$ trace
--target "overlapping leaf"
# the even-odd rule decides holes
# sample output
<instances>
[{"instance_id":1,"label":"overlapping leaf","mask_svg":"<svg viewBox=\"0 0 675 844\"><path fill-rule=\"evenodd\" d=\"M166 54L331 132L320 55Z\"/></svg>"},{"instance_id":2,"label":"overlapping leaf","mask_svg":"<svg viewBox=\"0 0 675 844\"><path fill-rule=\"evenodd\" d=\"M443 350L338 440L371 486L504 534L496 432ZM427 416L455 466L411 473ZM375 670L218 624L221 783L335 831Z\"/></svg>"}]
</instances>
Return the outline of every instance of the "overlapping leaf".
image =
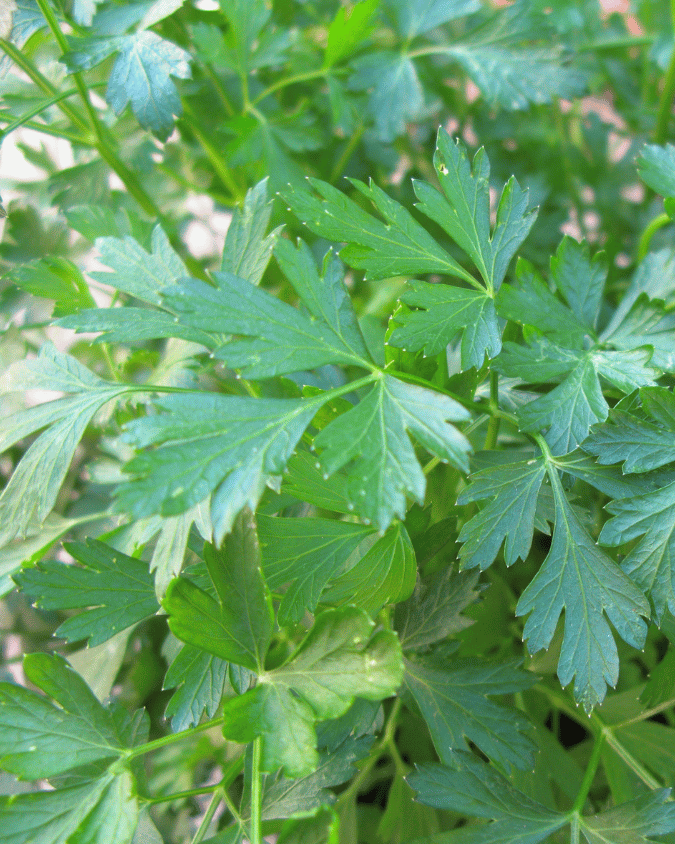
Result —
<instances>
[{"instance_id":1,"label":"overlapping leaf","mask_svg":"<svg viewBox=\"0 0 675 844\"><path fill-rule=\"evenodd\" d=\"M41 609L84 609L62 623L55 634L70 641L88 638L90 647L95 647L121 631L155 614L158 608L151 575L145 562L128 556L96 540L89 540L85 543L68 543L65 548L82 566L68 565L54 560L44 562L37 567L25 569L15 578L20 587Z\"/></svg>"},{"instance_id":2,"label":"overlapping leaf","mask_svg":"<svg viewBox=\"0 0 675 844\"><path fill-rule=\"evenodd\" d=\"M259 736L263 737L262 768L269 772L282 766L287 776L305 776L315 769L318 762L314 721L337 717L347 711L356 696L372 700L380 700L394 693L401 681L402 673L401 653L396 636L390 631L373 632L374 624L364 612L353 606L321 613L305 639L288 662L280 667L260 675L256 687L241 696L227 701L223 709L225 737L240 742L248 742Z\"/></svg>"},{"instance_id":3,"label":"overlapping leaf","mask_svg":"<svg viewBox=\"0 0 675 844\"><path fill-rule=\"evenodd\" d=\"M165 716L171 719L173 732L177 732L198 724L203 714L210 718L214 717L222 698L227 678L228 663L200 648L189 645L185 645L176 656L169 667L163 681L163 689L176 688L166 707Z\"/></svg>"},{"instance_id":4,"label":"overlapping leaf","mask_svg":"<svg viewBox=\"0 0 675 844\"><path fill-rule=\"evenodd\" d=\"M558 677L564 687L574 679L574 696L589 712L604 699L607 685L615 686L618 679L619 661L616 645L607 618L623 639L634 647L642 647L648 628L641 617L649 617L649 606L643 594L626 574L599 549L571 509L556 473L549 471L555 502L555 525L550 551L537 574L522 594L517 606L517 615L531 613L525 625L524 634L531 654L549 646L561 613L565 609L564 631L558 666Z\"/></svg>"},{"instance_id":5,"label":"overlapping leaf","mask_svg":"<svg viewBox=\"0 0 675 844\"><path fill-rule=\"evenodd\" d=\"M45 344L35 360L27 360L13 365L7 374L9 390L37 388L61 391L70 394L0 419L0 450L5 450L34 432L47 428L27 449L0 497L0 546L4 546L17 536L23 536L39 527L53 508L77 446L92 418L102 406L126 392L127 386L107 382L92 373L70 356L57 351L53 345Z\"/></svg>"},{"instance_id":6,"label":"overlapping leaf","mask_svg":"<svg viewBox=\"0 0 675 844\"><path fill-rule=\"evenodd\" d=\"M383 531L395 516L403 519L406 509L406 494L422 504L426 485L425 478L407 433L411 433L427 450L453 465L466 470L470 444L447 420L459 421L469 418L469 412L447 396L404 382L383 374L356 406L330 423L314 440L315 446L321 449L320 461L329 474L347 465L350 471L346 491L357 513Z\"/></svg>"}]
</instances>

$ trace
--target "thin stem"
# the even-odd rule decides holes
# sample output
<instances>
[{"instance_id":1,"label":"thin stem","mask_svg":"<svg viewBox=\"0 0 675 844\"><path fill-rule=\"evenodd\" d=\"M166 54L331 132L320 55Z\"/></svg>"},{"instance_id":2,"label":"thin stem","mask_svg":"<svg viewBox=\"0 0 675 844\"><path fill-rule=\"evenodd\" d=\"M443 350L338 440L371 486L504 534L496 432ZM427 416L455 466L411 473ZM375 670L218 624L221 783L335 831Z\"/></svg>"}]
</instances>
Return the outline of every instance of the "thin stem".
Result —
<instances>
[{"instance_id":1,"label":"thin stem","mask_svg":"<svg viewBox=\"0 0 675 844\"><path fill-rule=\"evenodd\" d=\"M10 123L2 130L2 136L6 136L17 129L26 124L45 110L65 99L78 93L78 88L72 88L66 91L61 92L36 106L28 111L23 115ZM103 82L101 83L96 83L91 87L103 87L108 84ZM72 136L77 144L82 142L78 136ZM8 119L0 115L0 120ZM44 127L47 132L49 127Z\"/></svg>"},{"instance_id":2,"label":"thin stem","mask_svg":"<svg viewBox=\"0 0 675 844\"><path fill-rule=\"evenodd\" d=\"M605 728L605 735L607 743L622 760L636 775L640 780L652 790L660 789L662 786L647 770L623 745L610 729Z\"/></svg>"},{"instance_id":3,"label":"thin stem","mask_svg":"<svg viewBox=\"0 0 675 844\"><path fill-rule=\"evenodd\" d=\"M226 92L220 80L210 64L206 63L203 66L204 71L212 83L225 110L230 117L234 115L234 110L230 102Z\"/></svg>"},{"instance_id":4,"label":"thin stem","mask_svg":"<svg viewBox=\"0 0 675 844\"><path fill-rule=\"evenodd\" d=\"M198 844L202 841L208 830L214 815L223 798L223 793L219 790L214 793L203 818L192 840L192 844Z\"/></svg>"},{"instance_id":5,"label":"thin stem","mask_svg":"<svg viewBox=\"0 0 675 844\"><path fill-rule=\"evenodd\" d=\"M29 59L10 42L0 38L0 49L14 61L44 93L51 97L58 96L59 91L33 64ZM83 132L88 132L89 128L85 119L67 103L63 101L58 101L54 104Z\"/></svg>"},{"instance_id":6,"label":"thin stem","mask_svg":"<svg viewBox=\"0 0 675 844\"><path fill-rule=\"evenodd\" d=\"M652 238L658 230L672 222L672 218L668 214L664 212L653 219L645 228L638 242L637 257L638 264L647 256Z\"/></svg>"},{"instance_id":7,"label":"thin stem","mask_svg":"<svg viewBox=\"0 0 675 844\"><path fill-rule=\"evenodd\" d=\"M596 734L593 747L587 768L572 809L573 813L578 814L582 813L587 797L596 775L601 756L602 747L605 737L605 729L600 729Z\"/></svg>"},{"instance_id":8,"label":"thin stem","mask_svg":"<svg viewBox=\"0 0 675 844\"><path fill-rule=\"evenodd\" d=\"M321 68L279 79L277 82L272 84L252 100L248 100L248 105L255 105L274 92L290 85L326 76L330 73L330 68Z\"/></svg>"},{"instance_id":9,"label":"thin stem","mask_svg":"<svg viewBox=\"0 0 675 844\"><path fill-rule=\"evenodd\" d=\"M329 183L334 183L344 172L346 166L354 151L358 145L365 131L366 127L365 123L362 123L351 136L342 153L332 169L329 179Z\"/></svg>"},{"instance_id":10,"label":"thin stem","mask_svg":"<svg viewBox=\"0 0 675 844\"><path fill-rule=\"evenodd\" d=\"M495 411L499 410L499 397L498 374L496 371L490 371L490 395L489 404L492 414L489 422L485 440L484 449L489 450L495 449L497 443L500 424L500 418Z\"/></svg>"},{"instance_id":11,"label":"thin stem","mask_svg":"<svg viewBox=\"0 0 675 844\"><path fill-rule=\"evenodd\" d=\"M657 122L653 141L657 144L664 144L668 131L668 125L671 114L673 102L675 98L675 48L673 50L664 80L663 90L660 95ZM675 0L670 1L672 26L675 28Z\"/></svg>"},{"instance_id":12,"label":"thin stem","mask_svg":"<svg viewBox=\"0 0 675 844\"><path fill-rule=\"evenodd\" d=\"M252 750L251 781L251 803L250 832L250 840L251 844L261 844L261 785L262 787L261 774L262 738L258 737L253 741Z\"/></svg>"},{"instance_id":13,"label":"thin stem","mask_svg":"<svg viewBox=\"0 0 675 844\"><path fill-rule=\"evenodd\" d=\"M175 801L176 800L188 799L199 795L212 793L220 788L220 783L200 788L190 789L166 795L162 795L155 797L144 798L144 802L151 805Z\"/></svg>"},{"instance_id":14,"label":"thin stem","mask_svg":"<svg viewBox=\"0 0 675 844\"><path fill-rule=\"evenodd\" d=\"M223 717L210 720L176 733L167 735L134 747L127 750L122 758L125 762L129 760L183 740L190 738L197 733L206 731L223 723Z\"/></svg>"},{"instance_id":15,"label":"thin stem","mask_svg":"<svg viewBox=\"0 0 675 844\"><path fill-rule=\"evenodd\" d=\"M199 127L199 123L189 103L185 100L183 107L185 117L189 119L189 130L194 136L202 148L214 169L221 182L239 202L243 197L241 189L236 182L227 163L215 145Z\"/></svg>"}]
</instances>

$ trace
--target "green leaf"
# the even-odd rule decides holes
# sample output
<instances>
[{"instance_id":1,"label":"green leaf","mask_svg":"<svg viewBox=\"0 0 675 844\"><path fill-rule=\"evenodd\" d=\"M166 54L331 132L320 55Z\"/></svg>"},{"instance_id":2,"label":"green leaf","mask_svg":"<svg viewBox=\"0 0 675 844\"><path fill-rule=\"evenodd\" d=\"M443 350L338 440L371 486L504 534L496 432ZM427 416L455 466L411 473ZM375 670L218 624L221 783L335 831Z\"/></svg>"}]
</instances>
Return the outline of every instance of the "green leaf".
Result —
<instances>
[{"instance_id":1,"label":"green leaf","mask_svg":"<svg viewBox=\"0 0 675 844\"><path fill-rule=\"evenodd\" d=\"M267 177L256 185L247 191L242 209L235 209L227 231L220 268L223 273L228 273L243 279L256 286L260 283L280 234L281 227L266 234L272 212L272 201L268 200Z\"/></svg>"},{"instance_id":2,"label":"green leaf","mask_svg":"<svg viewBox=\"0 0 675 844\"><path fill-rule=\"evenodd\" d=\"M365 344L359 332L357 348L350 347L351 333L343 337L342 326L326 321L328 314L322 314L318 321L314 314L308 316L262 289L232 275L215 272L218 289L193 278L166 292L164 298L166 305L179 315L180 324L193 328L218 333L243 335L248 339L232 340L216 349L215 355L231 368L240 370L246 378L263 378L315 368L330 363L372 367ZM323 283L342 288L342 276L328 267ZM341 291L335 294L334 300L341 298L344 310L351 309L345 293Z\"/></svg>"},{"instance_id":3,"label":"green leaf","mask_svg":"<svg viewBox=\"0 0 675 844\"><path fill-rule=\"evenodd\" d=\"M173 130L174 118L182 113L181 101L171 76L186 79L190 78L190 53L146 29L120 39L118 55L110 75L106 98L116 114L120 115L129 102L136 117L142 127L150 129L162 140L166 140Z\"/></svg>"},{"instance_id":4,"label":"green leaf","mask_svg":"<svg viewBox=\"0 0 675 844\"><path fill-rule=\"evenodd\" d=\"M591 259L587 242L580 243L570 236L565 236L551 260L551 275L555 282L557 288L563 296L580 324L585 326L590 333L595 330L602 300L602 296L608 272L603 253L598 253Z\"/></svg>"},{"instance_id":5,"label":"green leaf","mask_svg":"<svg viewBox=\"0 0 675 844\"><path fill-rule=\"evenodd\" d=\"M14 578L21 588L41 609L83 609L84 611L68 619L60 625L55 634L71 642L86 638L90 647L95 647L126 628L154 615L159 609L147 563L121 553L101 542L89 538L86 543L67 543L66 550L83 566L68 565L52 560L22 571Z\"/></svg>"},{"instance_id":6,"label":"green leaf","mask_svg":"<svg viewBox=\"0 0 675 844\"><path fill-rule=\"evenodd\" d=\"M337 473L326 479L321 471L321 465L313 454L307 451L299 451L290 460L283 478L282 493L286 493L300 500L330 511L346 514L350 513L346 475Z\"/></svg>"},{"instance_id":7,"label":"green leaf","mask_svg":"<svg viewBox=\"0 0 675 844\"><path fill-rule=\"evenodd\" d=\"M163 683L163 689L176 688L166 707L165 717L170 718L173 732L178 732L198 724L203 714L208 718L214 717L220 705L227 679L228 663L197 647L185 645L178 653L167 670Z\"/></svg>"},{"instance_id":8,"label":"green leaf","mask_svg":"<svg viewBox=\"0 0 675 844\"><path fill-rule=\"evenodd\" d=\"M335 796L329 789L350 779L356 772L355 764L367 755L373 740L373 736L363 736L358 738L348 737L336 750L321 755L316 769L308 776L297 779L289 779L280 775L266 777L263 782L262 809L262 819L266 820L307 816L315 813L320 806L327 806L335 803Z\"/></svg>"},{"instance_id":9,"label":"green leaf","mask_svg":"<svg viewBox=\"0 0 675 844\"><path fill-rule=\"evenodd\" d=\"M382 222L365 211L355 202L326 182L309 178L308 183L320 194L320 199L301 185L289 185L283 196L298 217L316 234L331 240L348 244L340 253L342 260L352 267L365 270L367 279L378 279L411 274L435 272L461 278L476 286L475 281L427 232L404 207L397 203L372 182L369 186L352 179L352 184L371 200L386 222Z\"/></svg>"},{"instance_id":10,"label":"green leaf","mask_svg":"<svg viewBox=\"0 0 675 844\"><path fill-rule=\"evenodd\" d=\"M621 545L642 536L641 540L633 546L621 564L621 568L646 594L650 595L654 604L656 621L660 622L667 608L675 612L675 483L670 483L662 488L642 494L609 502L605 507L613 516L603 527L599 540L606 545Z\"/></svg>"},{"instance_id":11,"label":"green leaf","mask_svg":"<svg viewBox=\"0 0 675 844\"><path fill-rule=\"evenodd\" d=\"M279 624L284 625L300 621L306 610L314 611L328 582L339 573L349 558L367 537L373 534L373 530L363 525L319 518L290 519L259 516L258 526L265 576L270 589L276 590L289 583L278 610Z\"/></svg>"},{"instance_id":12,"label":"green leaf","mask_svg":"<svg viewBox=\"0 0 675 844\"><path fill-rule=\"evenodd\" d=\"M511 844L517 840L520 844L536 844L547 839L556 830L568 823L566 816L541 805L513 786L496 769L465 753L457 756L461 766L451 767L427 763L421 766L406 779L417 794L417 800L427 805L493 821L489 826L462 830L458 839L465 844Z\"/></svg>"},{"instance_id":13,"label":"green leaf","mask_svg":"<svg viewBox=\"0 0 675 844\"><path fill-rule=\"evenodd\" d=\"M409 40L454 19L480 11L482 7L479 0L420 0L409 2L405 0L388 0L387 4L392 10L395 20L397 30L404 39Z\"/></svg>"},{"instance_id":14,"label":"green leaf","mask_svg":"<svg viewBox=\"0 0 675 844\"><path fill-rule=\"evenodd\" d=\"M156 406L162 413L133 421L126 426L126 437L139 448L163 443L162 447L139 454L125 467L135 477L133 481L120 487L118 493L120 505L137 516L145 516L160 512L171 515L182 512L202 500L215 489L211 507L215 543L219 543L230 528L235 515L247 505L254 510L268 480L281 474L297 443L314 415L325 399L321 396L309 400L259 399L203 393L173 395L156 402Z\"/></svg>"},{"instance_id":15,"label":"green leaf","mask_svg":"<svg viewBox=\"0 0 675 844\"><path fill-rule=\"evenodd\" d=\"M603 332L600 340L612 344L615 348L630 350L650 345L654 350L650 363L669 373L675 370L675 315L661 300L650 300L646 294L642 292L621 322L614 323Z\"/></svg>"},{"instance_id":16,"label":"green leaf","mask_svg":"<svg viewBox=\"0 0 675 844\"><path fill-rule=\"evenodd\" d=\"M211 335L198 329L178 323L171 314L148 308L125 307L90 309L82 310L59 321L61 327L74 330L79 333L86 332L102 332L95 342L126 343L131 345L144 344L147 340L174 337L190 342L196 343L210 349L215 348L218 344L217 340Z\"/></svg>"},{"instance_id":17,"label":"green leaf","mask_svg":"<svg viewBox=\"0 0 675 844\"><path fill-rule=\"evenodd\" d=\"M470 619L461 615L462 611L477 600L479 593L477 588L478 574L474 572L457 572L453 567L449 566L432 575L424 581L419 581L412 596L406 601L398 604L395 611L395 625L402 648L406 651L431 645L465 629L474 622Z\"/></svg>"},{"instance_id":18,"label":"green leaf","mask_svg":"<svg viewBox=\"0 0 675 844\"><path fill-rule=\"evenodd\" d=\"M670 197L675 196L675 145L667 144L663 146L645 144L637 160L638 172L642 181L663 197Z\"/></svg>"},{"instance_id":19,"label":"green leaf","mask_svg":"<svg viewBox=\"0 0 675 844\"><path fill-rule=\"evenodd\" d=\"M378 10L378 0L365 0L353 4L350 8L340 7L329 27L324 57L324 67L331 67L356 51L363 42L368 38L374 27L373 20Z\"/></svg>"},{"instance_id":20,"label":"green leaf","mask_svg":"<svg viewBox=\"0 0 675 844\"><path fill-rule=\"evenodd\" d=\"M7 844L66 844L130 844L138 821L139 808L133 778L127 770L117 774L107 773L98 779L53 790L0 797L0 822L3 832L3 841Z\"/></svg>"},{"instance_id":21,"label":"green leaf","mask_svg":"<svg viewBox=\"0 0 675 844\"><path fill-rule=\"evenodd\" d=\"M414 189L419 201L416 206L427 216L439 224L470 258L478 270L491 297L499 290L511 260L528 234L537 214L527 210L528 202L527 191L522 191L513 176L505 185L498 205L494 230L490 232L489 162L483 148L477 152L471 166L465 148L459 140L454 141L442 127L438 133L434 164L443 193L424 182L414 180Z\"/></svg>"},{"instance_id":22,"label":"green leaf","mask_svg":"<svg viewBox=\"0 0 675 844\"><path fill-rule=\"evenodd\" d=\"M36 360L15 363L7 375L10 389L40 388L70 392L70 396L45 403L0 419L0 449L5 450L32 433L49 426L26 450L0 497L0 547L8 544L17 536L24 537L29 533L34 534L53 508L78 444L91 420L101 407L127 390L126 385L114 385L100 379L68 355L58 352L51 343L42 347Z\"/></svg>"},{"instance_id":23,"label":"green leaf","mask_svg":"<svg viewBox=\"0 0 675 844\"><path fill-rule=\"evenodd\" d=\"M78 268L68 259L57 256L51 256L14 268L6 276L10 281L33 295L54 300L55 306L51 317L60 317L94 305L94 300L91 295L85 280Z\"/></svg>"},{"instance_id":24,"label":"green leaf","mask_svg":"<svg viewBox=\"0 0 675 844\"><path fill-rule=\"evenodd\" d=\"M206 651L220 658L256 671L261 671L273 631L273 615L271 602L260 567L260 552L252 518L244 514L238 521L232 533L227 536L220 551L209 544L205 545L204 556L209 575L216 592L216 599L185 576L170 583L163 605L169 616L169 627L175 636L188 644Z\"/></svg>"},{"instance_id":25,"label":"green leaf","mask_svg":"<svg viewBox=\"0 0 675 844\"><path fill-rule=\"evenodd\" d=\"M485 501L483 508L463 525L458 540L464 544L460 552L461 564L464 569L479 566L482 570L491 565L505 541L504 556L506 564L510 566L518 559L525 560L530 552L534 530L538 496L546 470L543 460L533 459L489 468L471 475L471 485L462 492L457 500L459 505L477 501Z\"/></svg>"},{"instance_id":26,"label":"green leaf","mask_svg":"<svg viewBox=\"0 0 675 844\"><path fill-rule=\"evenodd\" d=\"M590 817L582 817L580 826L582 833L588 844L622 844L626 842L633 844L648 844L655 841L654 836L665 835L675 830L675 804L670 799L670 789L660 789L649 794L641 796L629 802L621 804L603 813Z\"/></svg>"},{"instance_id":27,"label":"green leaf","mask_svg":"<svg viewBox=\"0 0 675 844\"><path fill-rule=\"evenodd\" d=\"M401 298L404 304L424 309L395 316L395 321L399 323L389 338L389 344L414 352L423 349L426 356L438 354L450 343L458 332L462 331L461 350L461 361L463 371L472 367L481 368L486 355L492 359L501 351L501 334L493 300L483 292L410 280Z\"/></svg>"},{"instance_id":28,"label":"green leaf","mask_svg":"<svg viewBox=\"0 0 675 844\"><path fill-rule=\"evenodd\" d=\"M318 765L314 721L337 717L346 712L356 696L377 701L393 694L401 681L402 673L401 653L396 636L390 631L381 631L372 635L374 624L364 612L352 606L321 613L295 653L285 665L260 675L257 686L240 697L229 700L223 706L225 738L245 743L258 736L263 736L262 768L268 772L283 767L287 776L307 776Z\"/></svg>"},{"instance_id":29,"label":"green leaf","mask_svg":"<svg viewBox=\"0 0 675 844\"><path fill-rule=\"evenodd\" d=\"M100 261L111 269L113 273L99 272L91 272L91 277L104 284L112 286L124 293L157 306L162 306L161 293L189 275L186 268L171 246L167 236L159 225L152 230L151 250L150 254L132 237L128 236L123 238L108 237L97 238L95 244L100 256Z\"/></svg>"},{"instance_id":30,"label":"green leaf","mask_svg":"<svg viewBox=\"0 0 675 844\"><path fill-rule=\"evenodd\" d=\"M354 565L332 580L322 598L323 602L336 604L349 603L364 609L373 616L385 606L407 599L414 589L417 569L413 546L405 529L400 522L389 528L385 535L379 538Z\"/></svg>"},{"instance_id":31,"label":"green leaf","mask_svg":"<svg viewBox=\"0 0 675 844\"><path fill-rule=\"evenodd\" d=\"M425 478L408 436L407 430L431 453L465 471L470 445L461 433L446 420L461 421L468 419L470 413L447 396L400 381L384 374L355 407L331 422L314 440L314 446L323 449L319 459L329 474L349 464L348 494L356 512L367 522L371 522L383 532L394 517L404 518L406 510L406 493L421 504L424 500Z\"/></svg>"},{"instance_id":32,"label":"green leaf","mask_svg":"<svg viewBox=\"0 0 675 844\"><path fill-rule=\"evenodd\" d=\"M467 742L472 742L490 758L505 766L512 764L521 769L531 769L534 761L535 745L527 734L530 730L529 722L516 710L495 703L488 699L488 695L503 694L527 689L537 681L535 677L518 669L512 664L492 664L478 660L457 660L445 662L442 668L430 659L405 660L404 685L415 701L428 727L435 747L441 761L451 765L457 750L468 750Z\"/></svg>"},{"instance_id":33,"label":"green leaf","mask_svg":"<svg viewBox=\"0 0 675 844\"><path fill-rule=\"evenodd\" d=\"M574 696L588 713L605 698L606 684L615 686L618 679L619 660L615 641L605 616L611 621L621 638L634 647L642 647L647 631L646 625L640 616L649 617L649 604L632 580L593 542L568 503L557 475L549 472L555 503L555 525L550 551L538 572L521 596L516 609L517 616L532 613L525 624L524 633L531 654L549 646L560 615L565 608L565 622L557 675L564 687L574 679Z\"/></svg>"},{"instance_id":34,"label":"green leaf","mask_svg":"<svg viewBox=\"0 0 675 844\"><path fill-rule=\"evenodd\" d=\"M110 712L104 709L84 682L60 656L35 653L24 657L24 670L28 679L56 701L58 707L39 694L24 688L6 683L0 684L0 759L3 769L26 779L47 778L90 763L105 759L113 759L122 755L124 747Z\"/></svg>"}]
</instances>

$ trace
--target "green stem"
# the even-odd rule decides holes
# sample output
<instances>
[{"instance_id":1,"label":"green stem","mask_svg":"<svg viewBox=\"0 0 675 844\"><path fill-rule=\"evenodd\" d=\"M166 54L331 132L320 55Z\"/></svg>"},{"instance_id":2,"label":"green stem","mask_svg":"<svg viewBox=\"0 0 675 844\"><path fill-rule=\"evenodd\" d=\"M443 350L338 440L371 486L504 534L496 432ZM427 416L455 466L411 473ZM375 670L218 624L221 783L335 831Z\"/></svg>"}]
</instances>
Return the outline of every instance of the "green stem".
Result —
<instances>
[{"instance_id":1,"label":"green stem","mask_svg":"<svg viewBox=\"0 0 675 844\"><path fill-rule=\"evenodd\" d=\"M64 92L61 92L36 106L20 117L9 123L2 131L2 136L6 136L17 129L26 124L45 110L65 99L78 93L78 88L72 88ZM82 143L82 140L77 136L70 136L75 143ZM104 82L102 83L97 83L91 87L103 87L108 84ZM0 120L5 120L4 116L0 115ZM46 131L50 127L45 127Z\"/></svg>"},{"instance_id":2,"label":"green stem","mask_svg":"<svg viewBox=\"0 0 675 844\"><path fill-rule=\"evenodd\" d=\"M212 793L220 788L220 783L215 785L198 788L190 789L166 795L145 798L144 802L151 805L186 799L204 794Z\"/></svg>"},{"instance_id":3,"label":"green stem","mask_svg":"<svg viewBox=\"0 0 675 844\"><path fill-rule=\"evenodd\" d=\"M666 213L662 213L653 219L645 228L639 240L637 252L637 262L639 263L647 256L652 238L658 230L672 222L671 217Z\"/></svg>"},{"instance_id":4,"label":"green stem","mask_svg":"<svg viewBox=\"0 0 675 844\"><path fill-rule=\"evenodd\" d=\"M202 841L208 830L214 815L223 798L223 793L219 790L214 793L203 818L192 840L192 844L198 844Z\"/></svg>"},{"instance_id":5,"label":"green stem","mask_svg":"<svg viewBox=\"0 0 675 844\"><path fill-rule=\"evenodd\" d=\"M122 760L126 762L136 757L141 756L159 749L179 742L192 737L197 733L206 731L223 723L223 718L219 717L202 723L179 732L167 735L162 737L142 744L129 749L123 755Z\"/></svg>"},{"instance_id":6,"label":"green stem","mask_svg":"<svg viewBox=\"0 0 675 844\"><path fill-rule=\"evenodd\" d=\"M261 844L261 785L262 787L261 774L262 738L258 737L253 741L252 752L251 779L251 798L250 837L250 844Z\"/></svg>"},{"instance_id":7,"label":"green stem","mask_svg":"<svg viewBox=\"0 0 675 844\"><path fill-rule=\"evenodd\" d=\"M189 103L185 100L183 107L185 117L189 119L188 128L200 145L214 169L221 182L239 202L243 199L243 192L234 179L230 169L217 147L199 127L199 122Z\"/></svg>"},{"instance_id":8,"label":"green stem","mask_svg":"<svg viewBox=\"0 0 675 844\"><path fill-rule=\"evenodd\" d=\"M485 439L484 450L491 450L496 448L500 424L500 416L495 412L499 410L499 398L498 375L497 371L490 371L490 398L489 403L492 414L489 421Z\"/></svg>"},{"instance_id":9,"label":"green stem","mask_svg":"<svg viewBox=\"0 0 675 844\"><path fill-rule=\"evenodd\" d=\"M282 78L268 87L251 101L248 101L248 105L255 105L276 91L293 84L299 83L326 76L330 72L330 68L321 68L287 77Z\"/></svg>"},{"instance_id":10,"label":"green stem","mask_svg":"<svg viewBox=\"0 0 675 844\"><path fill-rule=\"evenodd\" d=\"M601 729L596 733L592 752L580 787L571 811L575 814L580 815L583 811L589 792L595 778L600 760L602 747L605 737L605 730Z\"/></svg>"},{"instance_id":11,"label":"green stem","mask_svg":"<svg viewBox=\"0 0 675 844\"><path fill-rule=\"evenodd\" d=\"M60 92L40 72L27 57L10 42L0 38L0 49L14 61L44 93L51 97L58 97ZM85 119L66 102L57 100L55 104L68 118L75 125L83 132L88 132L89 128Z\"/></svg>"},{"instance_id":12,"label":"green stem","mask_svg":"<svg viewBox=\"0 0 675 844\"><path fill-rule=\"evenodd\" d=\"M438 387L427 380L409 373L407 373L392 369L386 369L386 374L390 375L404 381L412 383L443 394L453 399L458 403L470 410L474 411L478 408L475 402L450 391Z\"/></svg>"},{"instance_id":13,"label":"green stem","mask_svg":"<svg viewBox=\"0 0 675 844\"><path fill-rule=\"evenodd\" d=\"M605 728L605 735L607 743L622 760L649 789L654 790L661 788L661 785L647 770L623 745L610 729Z\"/></svg>"},{"instance_id":14,"label":"green stem","mask_svg":"<svg viewBox=\"0 0 675 844\"><path fill-rule=\"evenodd\" d=\"M365 123L362 123L351 136L342 153L332 169L329 179L329 183L334 183L344 172L346 166L354 151L358 145L366 129Z\"/></svg>"},{"instance_id":15,"label":"green stem","mask_svg":"<svg viewBox=\"0 0 675 844\"><path fill-rule=\"evenodd\" d=\"M674 47L664 80L663 90L660 95L657 122L653 141L657 144L663 144L666 140L673 102L675 98L675 49ZM670 0L672 27L675 29L675 0Z\"/></svg>"},{"instance_id":16,"label":"green stem","mask_svg":"<svg viewBox=\"0 0 675 844\"><path fill-rule=\"evenodd\" d=\"M230 117L234 116L234 110L230 102L226 92L220 80L210 64L204 63L203 67L206 74L212 83L221 102L225 110Z\"/></svg>"}]
</instances>

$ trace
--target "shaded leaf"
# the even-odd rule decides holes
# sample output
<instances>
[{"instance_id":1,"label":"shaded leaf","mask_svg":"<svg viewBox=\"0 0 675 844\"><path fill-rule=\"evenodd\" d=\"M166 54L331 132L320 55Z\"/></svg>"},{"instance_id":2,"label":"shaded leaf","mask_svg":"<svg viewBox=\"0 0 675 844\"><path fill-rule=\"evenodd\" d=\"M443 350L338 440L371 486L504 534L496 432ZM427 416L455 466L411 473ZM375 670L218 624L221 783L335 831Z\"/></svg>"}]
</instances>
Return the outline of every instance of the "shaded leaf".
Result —
<instances>
[{"instance_id":1,"label":"shaded leaf","mask_svg":"<svg viewBox=\"0 0 675 844\"><path fill-rule=\"evenodd\" d=\"M198 647L185 645L178 653L167 670L163 683L163 689L175 688L174 692L166 707L165 717L171 718L172 730L178 732L198 724L203 714L208 718L213 718L220 704L227 678L228 663Z\"/></svg>"}]
</instances>

